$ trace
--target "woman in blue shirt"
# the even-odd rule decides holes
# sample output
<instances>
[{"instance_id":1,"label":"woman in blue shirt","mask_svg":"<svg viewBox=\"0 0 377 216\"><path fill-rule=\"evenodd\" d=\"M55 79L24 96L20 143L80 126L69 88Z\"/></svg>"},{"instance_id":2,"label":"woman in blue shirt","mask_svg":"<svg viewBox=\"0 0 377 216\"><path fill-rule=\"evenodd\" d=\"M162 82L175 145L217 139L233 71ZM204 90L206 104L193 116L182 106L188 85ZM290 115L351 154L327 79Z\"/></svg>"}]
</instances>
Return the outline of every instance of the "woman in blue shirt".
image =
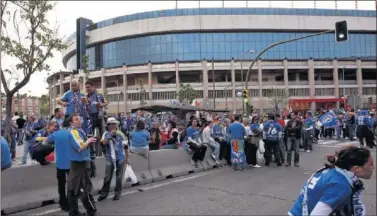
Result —
<instances>
[{"instance_id":1,"label":"woman in blue shirt","mask_svg":"<svg viewBox=\"0 0 377 216\"><path fill-rule=\"evenodd\" d=\"M148 158L149 148L149 144L150 136L148 131L146 130L145 129L145 123L142 121L138 121L136 125L136 130L131 133L131 139L130 150L131 152L136 153L142 155L146 158Z\"/></svg>"},{"instance_id":2,"label":"woman in blue shirt","mask_svg":"<svg viewBox=\"0 0 377 216\"><path fill-rule=\"evenodd\" d=\"M363 184L359 178L370 179L374 170L373 159L370 151L365 148L359 148L353 145L347 145L340 150L335 156L329 156L327 159L330 164L326 164L325 167L314 173L304 186L300 193L299 197L293 205L288 214L293 216L304 215L336 215L359 216L366 215L365 207L360 198L363 189Z\"/></svg>"},{"instance_id":3,"label":"woman in blue shirt","mask_svg":"<svg viewBox=\"0 0 377 216\"><path fill-rule=\"evenodd\" d=\"M194 152L192 157L191 164L195 166L196 167L203 166L202 163L204 159L206 153L207 147L205 144L201 144L200 139L199 141L200 131L198 127L198 123L197 121L194 117L191 121L191 126L187 128L186 135L187 139L186 140L187 144Z\"/></svg>"}]
</instances>

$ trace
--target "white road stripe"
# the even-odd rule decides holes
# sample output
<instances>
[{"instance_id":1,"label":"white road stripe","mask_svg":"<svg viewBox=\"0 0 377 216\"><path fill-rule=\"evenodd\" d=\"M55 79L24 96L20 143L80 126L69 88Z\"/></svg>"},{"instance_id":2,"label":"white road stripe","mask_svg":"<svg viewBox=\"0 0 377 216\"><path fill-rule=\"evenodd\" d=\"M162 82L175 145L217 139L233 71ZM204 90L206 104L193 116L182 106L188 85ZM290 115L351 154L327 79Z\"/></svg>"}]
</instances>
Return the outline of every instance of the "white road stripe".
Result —
<instances>
[{"instance_id":1,"label":"white road stripe","mask_svg":"<svg viewBox=\"0 0 377 216\"><path fill-rule=\"evenodd\" d=\"M130 191L125 192L120 195L123 196L137 193L149 190L156 188L163 187L168 185L185 181L201 177L205 176L222 171L222 169L217 169L215 170L207 171L192 175L183 177L178 177L177 179L170 181L158 184L157 184L147 187L142 186ZM38 216L51 214L57 212L61 211L61 209L59 208L54 208L56 209L52 209L37 213L31 215L33 215ZM80 203L79 206L82 207L82 203ZM111 199L109 196L107 199ZM97 197L99 196L94 196Z\"/></svg>"}]
</instances>

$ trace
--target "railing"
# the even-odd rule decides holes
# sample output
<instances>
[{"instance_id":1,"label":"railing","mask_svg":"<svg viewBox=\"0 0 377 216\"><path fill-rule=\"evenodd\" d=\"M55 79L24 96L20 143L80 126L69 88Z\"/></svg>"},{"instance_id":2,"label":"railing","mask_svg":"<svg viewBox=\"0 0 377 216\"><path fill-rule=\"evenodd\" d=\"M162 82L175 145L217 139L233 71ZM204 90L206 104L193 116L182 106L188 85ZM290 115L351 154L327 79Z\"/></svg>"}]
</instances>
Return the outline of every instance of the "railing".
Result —
<instances>
[{"instance_id":1,"label":"railing","mask_svg":"<svg viewBox=\"0 0 377 216\"><path fill-rule=\"evenodd\" d=\"M347 85L357 85L357 80L339 80L339 85L344 85L342 84Z\"/></svg>"},{"instance_id":2,"label":"railing","mask_svg":"<svg viewBox=\"0 0 377 216\"><path fill-rule=\"evenodd\" d=\"M363 80L363 84L376 84L376 80Z\"/></svg>"},{"instance_id":3,"label":"railing","mask_svg":"<svg viewBox=\"0 0 377 216\"><path fill-rule=\"evenodd\" d=\"M309 81L304 81L306 80L302 81L290 81L289 80L288 85L309 85Z\"/></svg>"},{"instance_id":4,"label":"railing","mask_svg":"<svg viewBox=\"0 0 377 216\"><path fill-rule=\"evenodd\" d=\"M262 82L262 86L279 86L284 85L284 81L266 81L268 82L264 81L266 82Z\"/></svg>"},{"instance_id":5,"label":"railing","mask_svg":"<svg viewBox=\"0 0 377 216\"><path fill-rule=\"evenodd\" d=\"M334 85L334 82L332 81L327 81L329 80L321 81L323 80L319 81L315 81L315 84L318 85Z\"/></svg>"}]
</instances>

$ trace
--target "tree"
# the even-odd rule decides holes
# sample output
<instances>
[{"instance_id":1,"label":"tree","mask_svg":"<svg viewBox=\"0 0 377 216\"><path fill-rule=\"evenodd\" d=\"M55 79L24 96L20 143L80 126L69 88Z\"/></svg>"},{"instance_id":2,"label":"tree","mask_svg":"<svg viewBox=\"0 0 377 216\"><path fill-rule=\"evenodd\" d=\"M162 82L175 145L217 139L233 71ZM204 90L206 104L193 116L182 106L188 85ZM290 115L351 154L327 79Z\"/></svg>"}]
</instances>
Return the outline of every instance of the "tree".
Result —
<instances>
[{"instance_id":1,"label":"tree","mask_svg":"<svg viewBox=\"0 0 377 216\"><path fill-rule=\"evenodd\" d=\"M287 105L289 97L289 93L287 90L283 89L277 89L273 88L271 89L266 89L267 91L267 97L269 98L269 102L272 104L275 111L275 113L277 113L279 112L279 108L285 107Z\"/></svg>"},{"instance_id":2,"label":"tree","mask_svg":"<svg viewBox=\"0 0 377 216\"><path fill-rule=\"evenodd\" d=\"M60 51L66 47L62 40L58 35L59 26L51 27L47 17L48 13L53 9L55 3L43 0L34 0L32 1L1 1L1 6L0 17L2 21L1 37L1 55L5 55L11 57L17 62L15 68L5 68L1 65L0 71L2 85L6 94L6 116L11 116L12 104L13 95L17 92L29 82L32 75L37 72L48 71L51 67L47 64L47 60L53 57L53 51ZM21 75L19 81L12 89L7 83L7 77L15 73ZM10 129L10 122L11 118L7 118L5 132L5 136L9 137ZM13 34L8 34L12 30Z\"/></svg>"},{"instance_id":3,"label":"tree","mask_svg":"<svg viewBox=\"0 0 377 216\"><path fill-rule=\"evenodd\" d=\"M39 98L40 110L40 115L43 116L48 116L52 113L50 113L49 100L49 95L43 95Z\"/></svg>"},{"instance_id":4,"label":"tree","mask_svg":"<svg viewBox=\"0 0 377 216\"><path fill-rule=\"evenodd\" d=\"M181 83L179 91L177 94L177 95L179 102L185 105L191 105L196 97L197 97L196 92L191 86L190 84L183 84Z\"/></svg>"}]
</instances>

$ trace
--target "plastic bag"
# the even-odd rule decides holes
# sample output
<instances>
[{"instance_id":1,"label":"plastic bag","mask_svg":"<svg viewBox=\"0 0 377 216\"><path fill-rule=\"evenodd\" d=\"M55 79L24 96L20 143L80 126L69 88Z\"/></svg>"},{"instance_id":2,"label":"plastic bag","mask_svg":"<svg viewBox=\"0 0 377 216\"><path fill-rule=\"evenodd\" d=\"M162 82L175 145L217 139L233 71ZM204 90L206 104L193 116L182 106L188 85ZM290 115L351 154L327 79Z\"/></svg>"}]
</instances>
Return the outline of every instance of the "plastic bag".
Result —
<instances>
[{"instance_id":1,"label":"plastic bag","mask_svg":"<svg viewBox=\"0 0 377 216\"><path fill-rule=\"evenodd\" d=\"M256 158L257 156L257 163L259 164L263 164L265 162L264 155L265 154L261 153L258 149L257 153Z\"/></svg>"},{"instance_id":2,"label":"plastic bag","mask_svg":"<svg viewBox=\"0 0 377 216\"><path fill-rule=\"evenodd\" d=\"M54 162L55 160L55 152L53 152L47 156L46 157L45 159L50 162Z\"/></svg>"},{"instance_id":3,"label":"plastic bag","mask_svg":"<svg viewBox=\"0 0 377 216\"><path fill-rule=\"evenodd\" d=\"M261 139L259 142L258 151L259 152L262 154L265 152L264 143L265 142Z\"/></svg>"},{"instance_id":4,"label":"plastic bag","mask_svg":"<svg viewBox=\"0 0 377 216\"><path fill-rule=\"evenodd\" d=\"M124 178L126 181L127 182L131 182L129 183L136 184L138 182L137 178L131 166L132 165L127 165L126 168Z\"/></svg>"}]
</instances>

